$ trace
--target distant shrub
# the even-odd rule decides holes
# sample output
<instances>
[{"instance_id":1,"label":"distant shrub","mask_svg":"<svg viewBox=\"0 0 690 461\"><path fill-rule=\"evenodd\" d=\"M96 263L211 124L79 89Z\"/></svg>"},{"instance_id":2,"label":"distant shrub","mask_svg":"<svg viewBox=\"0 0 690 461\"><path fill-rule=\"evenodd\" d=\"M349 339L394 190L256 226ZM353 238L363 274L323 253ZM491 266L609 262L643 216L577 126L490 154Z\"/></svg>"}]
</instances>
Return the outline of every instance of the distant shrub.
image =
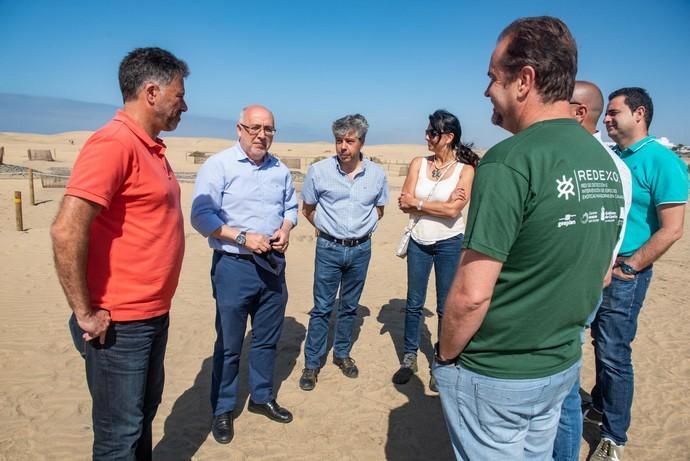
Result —
<instances>
[{"instance_id":1,"label":"distant shrub","mask_svg":"<svg viewBox=\"0 0 690 461\"><path fill-rule=\"evenodd\" d=\"M369 159L371 161L378 164L382 164L383 162L382 160L377 157L374 156L370 156Z\"/></svg>"},{"instance_id":2,"label":"distant shrub","mask_svg":"<svg viewBox=\"0 0 690 461\"><path fill-rule=\"evenodd\" d=\"M312 165L324 159L329 158L326 156L317 156L312 160L310 164L312 164Z\"/></svg>"}]
</instances>

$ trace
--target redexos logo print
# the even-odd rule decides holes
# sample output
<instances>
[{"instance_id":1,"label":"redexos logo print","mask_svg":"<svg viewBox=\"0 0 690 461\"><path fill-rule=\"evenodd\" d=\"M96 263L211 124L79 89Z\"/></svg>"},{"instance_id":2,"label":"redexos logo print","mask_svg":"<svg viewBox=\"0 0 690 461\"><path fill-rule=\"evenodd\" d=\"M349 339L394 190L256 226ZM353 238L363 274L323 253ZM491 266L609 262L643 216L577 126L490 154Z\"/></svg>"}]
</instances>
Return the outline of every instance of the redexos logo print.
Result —
<instances>
[{"instance_id":1,"label":"redexos logo print","mask_svg":"<svg viewBox=\"0 0 690 461\"><path fill-rule=\"evenodd\" d=\"M556 179L557 185L558 194L558 198L564 197L567 201L569 199L570 195L575 196L573 180L573 177L567 178L564 174L561 179L562 180Z\"/></svg>"}]
</instances>

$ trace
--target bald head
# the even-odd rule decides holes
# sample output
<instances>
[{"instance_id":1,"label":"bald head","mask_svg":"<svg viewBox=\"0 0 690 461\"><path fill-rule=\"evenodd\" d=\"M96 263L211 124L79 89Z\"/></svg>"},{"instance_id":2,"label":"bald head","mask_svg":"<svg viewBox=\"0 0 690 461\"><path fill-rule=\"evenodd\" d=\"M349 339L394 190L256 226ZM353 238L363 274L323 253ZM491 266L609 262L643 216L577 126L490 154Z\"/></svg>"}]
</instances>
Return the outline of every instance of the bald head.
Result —
<instances>
[{"instance_id":1,"label":"bald head","mask_svg":"<svg viewBox=\"0 0 690 461\"><path fill-rule=\"evenodd\" d=\"M242 109L236 128L240 146L251 160L258 164L262 163L265 156L273 141L273 137L275 133L275 124L272 112L262 105L251 105Z\"/></svg>"},{"instance_id":2,"label":"bald head","mask_svg":"<svg viewBox=\"0 0 690 461\"><path fill-rule=\"evenodd\" d=\"M586 81L576 81L572 97L570 99L573 115L584 128L593 133L597 131L596 126L603 111L603 106L604 102L601 90L593 83Z\"/></svg>"},{"instance_id":3,"label":"bald head","mask_svg":"<svg viewBox=\"0 0 690 461\"><path fill-rule=\"evenodd\" d=\"M273 114L269 109L264 106L257 104L247 106L242 109L239 117L239 121L246 124L246 121L256 115L261 116L268 116L273 118Z\"/></svg>"}]
</instances>

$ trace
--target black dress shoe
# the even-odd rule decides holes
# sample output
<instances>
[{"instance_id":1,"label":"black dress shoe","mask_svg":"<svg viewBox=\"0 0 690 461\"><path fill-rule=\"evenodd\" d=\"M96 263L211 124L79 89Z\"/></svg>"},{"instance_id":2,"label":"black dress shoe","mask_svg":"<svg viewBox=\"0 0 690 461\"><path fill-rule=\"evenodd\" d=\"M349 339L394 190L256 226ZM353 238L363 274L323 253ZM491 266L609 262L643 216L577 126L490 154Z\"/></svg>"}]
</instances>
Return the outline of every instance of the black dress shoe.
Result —
<instances>
[{"instance_id":1,"label":"black dress shoe","mask_svg":"<svg viewBox=\"0 0 690 461\"><path fill-rule=\"evenodd\" d=\"M351 357L341 358L334 357L333 362L335 365L339 367L344 375L349 378L358 378L358 369L356 365L355 366L355 361Z\"/></svg>"},{"instance_id":2,"label":"black dress shoe","mask_svg":"<svg viewBox=\"0 0 690 461\"><path fill-rule=\"evenodd\" d=\"M248 410L251 412L263 415L274 421L282 423L288 423L292 421L293 415L286 409L280 406L275 399L263 404L254 403L250 398L248 405Z\"/></svg>"},{"instance_id":3,"label":"black dress shoe","mask_svg":"<svg viewBox=\"0 0 690 461\"><path fill-rule=\"evenodd\" d=\"M319 369L304 368L302 374L302 375L299 381L299 386L302 390L309 391L313 390L316 385L318 373Z\"/></svg>"},{"instance_id":4,"label":"black dress shoe","mask_svg":"<svg viewBox=\"0 0 690 461\"><path fill-rule=\"evenodd\" d=\"M217 442L223 444L227 444L231 442L234 436L233 419L232 411L213 417L212 432L214 437Z\"/></svg>"}]
</instances>

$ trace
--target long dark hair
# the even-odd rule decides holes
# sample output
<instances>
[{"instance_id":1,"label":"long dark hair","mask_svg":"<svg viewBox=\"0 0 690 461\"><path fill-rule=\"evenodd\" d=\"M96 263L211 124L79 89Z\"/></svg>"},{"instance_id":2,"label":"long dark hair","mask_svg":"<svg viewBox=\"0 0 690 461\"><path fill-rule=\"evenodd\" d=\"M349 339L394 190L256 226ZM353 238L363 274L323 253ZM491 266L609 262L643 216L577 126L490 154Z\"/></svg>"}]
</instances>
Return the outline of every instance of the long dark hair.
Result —
<instances>
[{"instance_id":1,"label":"long dark hair","mask_svg":"<svg viewBox=\"0 0 690 461\"><path fill-rule=\"evenodd\" d=\"M479 162L479 157L472 149L472 144L465 144L461 142L461 136L462 132L459 120L456 116L445 110L439 109L429 116L429 124L432 129L440 134L447 133L455 134L451 143L451 148L455 151L457 160L462 163L470 165L476 169Z\"/></svg>"}]
</instances>

